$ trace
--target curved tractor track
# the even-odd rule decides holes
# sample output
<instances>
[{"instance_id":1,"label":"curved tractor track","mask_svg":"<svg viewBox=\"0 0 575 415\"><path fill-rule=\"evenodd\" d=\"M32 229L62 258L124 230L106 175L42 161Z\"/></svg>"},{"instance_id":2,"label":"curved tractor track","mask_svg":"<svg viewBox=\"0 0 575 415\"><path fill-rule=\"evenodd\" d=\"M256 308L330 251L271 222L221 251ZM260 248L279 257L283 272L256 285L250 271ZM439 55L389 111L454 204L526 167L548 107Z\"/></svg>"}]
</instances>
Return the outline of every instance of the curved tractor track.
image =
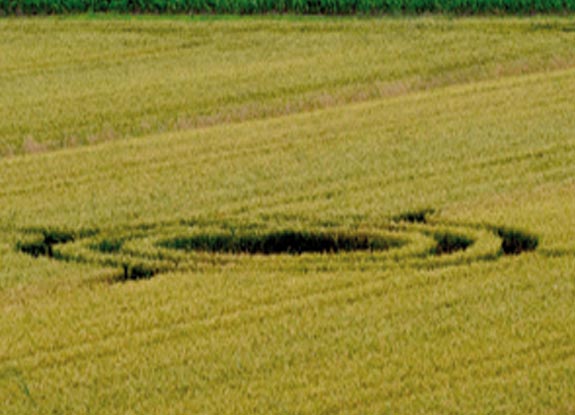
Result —
<instances>
[{"instance_id":1,"label":"curved tractor track","mask_svg":"<svg viewBox=\"0 0 575 415\"><path fill-rule=\"evenodd\" d=\"M153 225L107 230L94 230L74 232L52 229L22 229L22 238L16 247L19 251L37 257L43 256L62 261L82 263L115 270L113 281L120 281L150 278L160 273L183 271L192 272L220 266L240 266L244 264L257 264L258 269L321 269L358 267L363 270L397 266L433 268L496 259L503 255L513 255L537 249L538 237L522 231L494 226L433 222L427 220L428 211L401 214L385 224L375 227L358 226L353 228L332 226L306 226L304 231L297 227L270 228L264 225L257 225L238 227L184 223Z\"/></svg>"}]
</instances>

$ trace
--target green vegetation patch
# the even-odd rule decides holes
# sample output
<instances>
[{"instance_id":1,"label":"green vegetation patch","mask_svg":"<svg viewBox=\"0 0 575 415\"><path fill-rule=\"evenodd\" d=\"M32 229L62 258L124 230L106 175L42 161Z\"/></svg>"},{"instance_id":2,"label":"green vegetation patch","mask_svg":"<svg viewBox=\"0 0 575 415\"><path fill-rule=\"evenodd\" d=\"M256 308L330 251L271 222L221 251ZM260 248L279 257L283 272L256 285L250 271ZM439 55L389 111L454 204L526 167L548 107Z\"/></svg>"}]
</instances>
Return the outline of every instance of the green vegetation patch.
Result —
<instances>
[{"instance_id":1,"label":"green vegetation patch","mask_svg":"<svg viewBox=\"0 0 575 415\"><path fill-rule=\"evenodd\" d=\"M254 0L33 0L1 0L0 11L5 14L27 15L96 12L175 14L179 13L234 14L290 13L301 14L325 14L329 15L401 13L409 14L438 13L470 14L475 13L553 13L575 10L575 0L552 0L548 1L528 0L524 1L512 0L438 0L431 1L419 0Z\"/></svg>"}]
</instances>

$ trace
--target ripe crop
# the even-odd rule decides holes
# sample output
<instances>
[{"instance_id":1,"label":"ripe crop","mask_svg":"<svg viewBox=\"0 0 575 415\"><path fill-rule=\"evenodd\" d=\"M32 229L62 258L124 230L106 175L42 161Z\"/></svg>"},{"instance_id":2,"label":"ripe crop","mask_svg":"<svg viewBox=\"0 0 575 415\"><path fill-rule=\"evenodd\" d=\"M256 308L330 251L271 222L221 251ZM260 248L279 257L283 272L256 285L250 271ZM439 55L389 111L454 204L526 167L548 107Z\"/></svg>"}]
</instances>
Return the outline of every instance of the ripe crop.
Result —
<instances>
[{"instance_id":1,"label":"ripe crop","mask_svg":"<svg viewBox=\"0 0 575 415\"><path fill-rule=\"evenodd\" d=\"M571 414L575 400L575 122L575 58L569 18L500 19L344 19L268 18L192 20L77 18L0 19L4 42L0 42L0 145L3 149L0 165L0 413L83 413L340 414L431 413Z\"/></svg>"}]
</instances>

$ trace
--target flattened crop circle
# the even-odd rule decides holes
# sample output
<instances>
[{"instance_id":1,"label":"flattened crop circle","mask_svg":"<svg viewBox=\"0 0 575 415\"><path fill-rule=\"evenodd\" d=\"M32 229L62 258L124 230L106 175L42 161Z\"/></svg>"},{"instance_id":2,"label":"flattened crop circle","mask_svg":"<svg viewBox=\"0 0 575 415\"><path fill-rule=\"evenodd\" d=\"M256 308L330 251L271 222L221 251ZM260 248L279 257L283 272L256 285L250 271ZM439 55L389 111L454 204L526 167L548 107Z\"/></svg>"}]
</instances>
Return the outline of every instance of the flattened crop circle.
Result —
<instances>
[{"instance_id":1,"label":"flattened crop circle","mask_svg":"<svg viewBox=\"0 0 575 415\"><path fill-rule=\"evenodd\" d=\"M113 229L106 231L93 230L70 233L52 229L24 229L16 248L20 251L35 257L44 256L63 261L85 263L119 270L119 280L149 278L159 273L178 271L199 271L220 265L257 263L259 267L273 267L309 265L345 267L357 265L363 267L435 267L468 263L479 260L493 260L502 255L518 254L536 249L538 242L537 237L517 230L484 225L428 223L424 214L418 215L409 213L390 222L363 228L326 227L310 225L299 231L300 227L271 228L265 225L241 227L179 223L151 225ZM318 261L313 255L329 255L329 261ZM275 256L274 261L265 260L269 256Z\"/></svg>"}]
</instances>

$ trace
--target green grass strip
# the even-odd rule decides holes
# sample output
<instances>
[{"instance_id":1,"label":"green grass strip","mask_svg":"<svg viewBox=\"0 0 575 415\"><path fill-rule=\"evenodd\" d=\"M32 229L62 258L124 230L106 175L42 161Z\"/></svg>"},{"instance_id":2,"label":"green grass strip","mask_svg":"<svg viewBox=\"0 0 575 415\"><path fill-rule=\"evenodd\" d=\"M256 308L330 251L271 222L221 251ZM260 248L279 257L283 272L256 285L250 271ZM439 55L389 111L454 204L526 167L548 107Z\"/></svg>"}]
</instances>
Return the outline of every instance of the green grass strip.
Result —
<instances>
[{"instance_id":1,"label":"green grass strip","mask_svg":"<svg viewBox=\"0 0 575 415\"><path fill-rule=\"evenodd\" d=\"M513 14L558 13L571 12L575 10L575 0L0 0L0 15L35 15L98 12L167 14L257 14L276 13L343 15L353 15L444 13L461 15L478 14Z\"/></svg>"}]
</instances>

